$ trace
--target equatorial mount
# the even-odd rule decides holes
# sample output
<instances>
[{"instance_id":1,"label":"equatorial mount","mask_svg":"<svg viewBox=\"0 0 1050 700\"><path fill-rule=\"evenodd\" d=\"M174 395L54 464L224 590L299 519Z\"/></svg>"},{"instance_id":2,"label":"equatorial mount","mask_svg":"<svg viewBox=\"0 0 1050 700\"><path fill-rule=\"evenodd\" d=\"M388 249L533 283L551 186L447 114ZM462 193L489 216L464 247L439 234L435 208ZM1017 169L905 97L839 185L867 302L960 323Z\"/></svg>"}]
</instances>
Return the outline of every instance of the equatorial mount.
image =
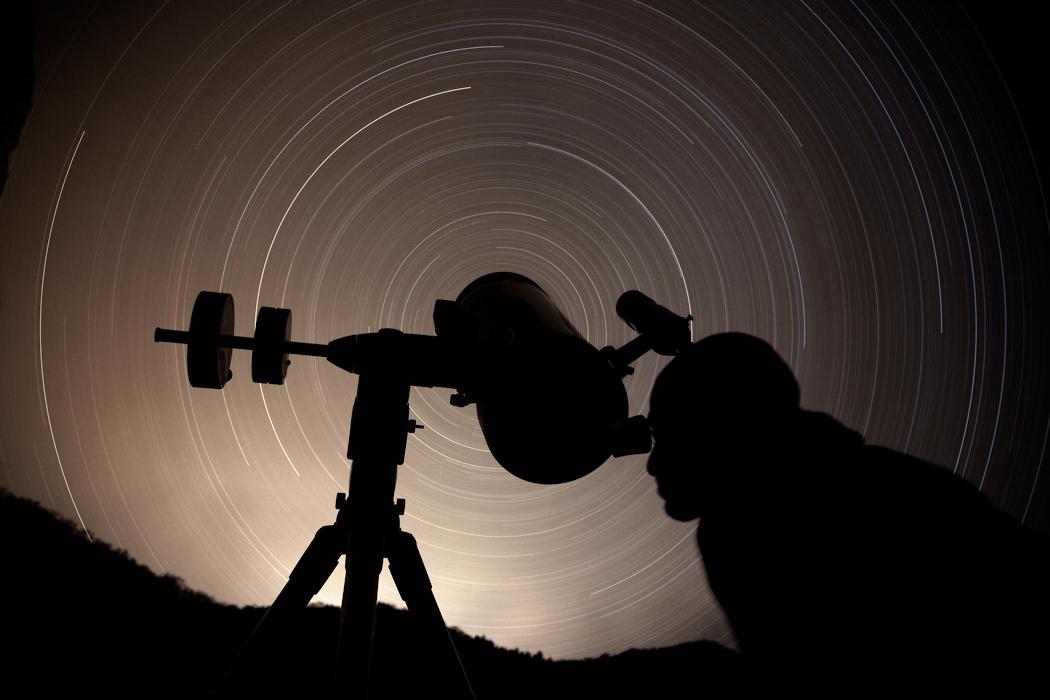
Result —
<instances>
[{"instance_id":1,"label":"equatorial mount","mask_svg":"<svg viewBox=\"0 0 1050 700\"><path fill-rule=\"evenodd\" d=\"M435 335L406 334L394 329L342 337L323 344L291 341L291 310L271 307L260 307L253 338L234 335L234 299L227 293L201 291L195 301L188 331L156 328L154 341L187 345L187 371L193 387L222 389L233 376L230 369L233 349L251 350L253 382L283 385L292 354L320 357L360 377L352 415L347 455L353 462L347 496L337 498L337 521L320 529L228 675L224 692L236 692L238 668L271 638L283 631L289 615L307 605L345 555L347 572L343 594L336 676L337 686L359 697L368 697L378 577L384 560L389 560L400 594L417 616L450 671L446 690L455 695L472 698L470 685L437 606L414 539L399 529L398 516L404 512L403 501L394 502L397 467L404 462L408 434L422 427L408 417L411 386L454 388L450 403L458 408L474 404L485 439L494 457L512 474L536 483L562 483L587 475L611 457L649 452L652 438L644 416L629 417L624 378L631 373L630 363L649 350L674 355L690 342L690 317L677 316L636 290L623 294L616 311L640 335L622 347L597 349L585 340L538 285L523 276L505 272L485 275L467 286L455 301L438 300L434 310Z\"/></svg>"}]
</instances>

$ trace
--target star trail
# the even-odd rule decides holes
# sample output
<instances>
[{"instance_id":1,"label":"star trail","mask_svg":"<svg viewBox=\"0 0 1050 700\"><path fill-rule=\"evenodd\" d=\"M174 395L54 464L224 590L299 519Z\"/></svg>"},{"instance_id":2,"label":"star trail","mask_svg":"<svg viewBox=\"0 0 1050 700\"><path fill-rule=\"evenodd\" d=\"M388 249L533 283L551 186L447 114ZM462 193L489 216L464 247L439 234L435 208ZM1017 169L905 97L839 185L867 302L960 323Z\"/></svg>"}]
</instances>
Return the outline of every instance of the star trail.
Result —
<instances>
[{"instance_id":1,"label":"star trail","mask_svg":"<svg viewBox=\"0 0 1050 700\"><path fill-rule=\"evenodd\" d=\"M432 334L433 301L453 298L479 275L507 269L538 281L593 346L621 345L634 336L613 310L620 292L637 288L677 313L694 315L693 339L728 330L752 332L773 344L798 375L804 407L829 412L868 439L946 466L1035 530L1050 531L1045 463L1050 410L1047 373L1050 241L1039 163L1009 83L964 8L951 4L780 2L534 2L43 3L38 26L33 107L14 153L0 209L0 324L5 330L0 392L0 484L71 518L87 531L225 603L268 605L317 528L332 521L351 468L344 452L357 379L320 360L294 357L285 386L253 385L248 354L234 353L232 382L221 392L189 387L183 348L152 343L153 327L186 328L197 291L232 292L237 306L236 333L250 336L260 305L293 309L292 338L313 343L387 327ZM705 638L733 644L728 628L706 584L691 524L668 519L642 456L614 459L580 480L546 487L516 479L490 457L472 409L449 406L448 391L414 388L411 412L427 429L411 436L396 494L408 502L402 525L417 537L447 623L507 646L571 659ZM632 414L647 412L647 397L664 359L649 355L626 381ZM340 567L317 600L338 605L343 578ZM382 573L380 601L400 602L388 573Z\"/></svg>"}]
</instances>

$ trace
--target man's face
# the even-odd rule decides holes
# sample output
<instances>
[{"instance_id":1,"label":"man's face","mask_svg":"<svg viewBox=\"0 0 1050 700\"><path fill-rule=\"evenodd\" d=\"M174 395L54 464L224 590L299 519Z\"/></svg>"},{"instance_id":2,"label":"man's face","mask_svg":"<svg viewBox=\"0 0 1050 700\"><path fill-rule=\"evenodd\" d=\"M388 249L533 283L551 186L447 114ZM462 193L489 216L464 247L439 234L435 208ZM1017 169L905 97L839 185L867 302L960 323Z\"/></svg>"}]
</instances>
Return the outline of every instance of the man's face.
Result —
<instances>
[{"instance_id":1,"label":"man's face","mask_svg":"<svg viewBox=\"0 0 1050 700\"><path fill-rule=\"evenodd\" d=\"M654 445L648 461L648 471L656 478L658 491L665 502L665 509L672 518L685 521L745 505L769 466L778 463L780 451L786 446L784 429L798 410L800 391L790 369L766 342L740 333L723 333L705 338L671 360L656 378L651 395L648 420L652 429Z\"/></svg>"},{"instance_id":2,"label":"man's face","mask_svg":"<svg viewBox=\"0 0 1050 700\"><path fill-rule=\"evenodd\" d=\"M689 428L650 412L649 421L653 434L653 446L648 459L647 470L656 480L658 493L665 502L665 510L670 517L682 521L687 521L700 517L701 486L697 477L700 466L696 457L696 435L690 433Z\"/></svg>"}]
</instances>

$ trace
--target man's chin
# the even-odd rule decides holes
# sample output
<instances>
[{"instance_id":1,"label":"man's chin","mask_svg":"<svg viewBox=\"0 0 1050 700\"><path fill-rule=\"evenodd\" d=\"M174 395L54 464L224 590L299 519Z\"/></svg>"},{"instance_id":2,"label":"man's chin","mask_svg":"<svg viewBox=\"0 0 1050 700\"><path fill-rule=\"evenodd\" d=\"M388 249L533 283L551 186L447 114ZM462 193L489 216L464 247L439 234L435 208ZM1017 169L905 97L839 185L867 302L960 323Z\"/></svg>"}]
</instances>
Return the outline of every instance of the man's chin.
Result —
<instances>
[{"instance_id":1,"label":"man's chin","mask_svg":"<svg viewBox=\"0 0 1050 700\"><path fill-rule=\"evenodd\" d=\"M695 507L689 507L681 503L665 500L664 508L667 515L673 519L684 522L690 521L699 517Z\"/></svg>"}]
</instances>

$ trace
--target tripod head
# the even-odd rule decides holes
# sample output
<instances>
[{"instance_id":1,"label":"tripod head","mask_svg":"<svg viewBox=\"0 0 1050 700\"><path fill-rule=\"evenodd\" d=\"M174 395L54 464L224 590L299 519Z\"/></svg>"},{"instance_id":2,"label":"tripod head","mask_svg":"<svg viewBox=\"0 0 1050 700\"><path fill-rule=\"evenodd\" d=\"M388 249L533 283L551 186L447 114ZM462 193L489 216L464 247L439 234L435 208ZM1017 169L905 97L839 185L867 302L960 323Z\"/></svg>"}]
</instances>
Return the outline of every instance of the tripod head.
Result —
<instances>
[{"instance_id":1,"label":"tripod head","mask_svg":"<svg viewBox=\"0 0 1050 700\"><path fill-rule=\"evenodd\" d=\"M231 294L201 291L195 302L188 332L156 328L154 341L187 344L187 370L192 387L222 389L231 378L232 349L252 350L252 381L283 385L292 354L323 357L340 368L361 375L385 375L413 386L452 388L451 404L461 408L475 403L480 426L493 455L509 472L534 483L563 483L587 475L611 457L648 452L652 441L644 416L629 417L623 378L634 371L629 364L651 349L662 354L675 354L690 341L689 317L677 316L637 290L621 295L616 311L641 335L622 347L597 349L586 341L541 287L522 275L503 272L488 274L469 284L455 300L437 300L434 311L435 335L408 334L392 329L342 337L323 344L290 341L291 310L260 307L253 338L233 335L234 306Z\"/></svg>"}]
</instances>

